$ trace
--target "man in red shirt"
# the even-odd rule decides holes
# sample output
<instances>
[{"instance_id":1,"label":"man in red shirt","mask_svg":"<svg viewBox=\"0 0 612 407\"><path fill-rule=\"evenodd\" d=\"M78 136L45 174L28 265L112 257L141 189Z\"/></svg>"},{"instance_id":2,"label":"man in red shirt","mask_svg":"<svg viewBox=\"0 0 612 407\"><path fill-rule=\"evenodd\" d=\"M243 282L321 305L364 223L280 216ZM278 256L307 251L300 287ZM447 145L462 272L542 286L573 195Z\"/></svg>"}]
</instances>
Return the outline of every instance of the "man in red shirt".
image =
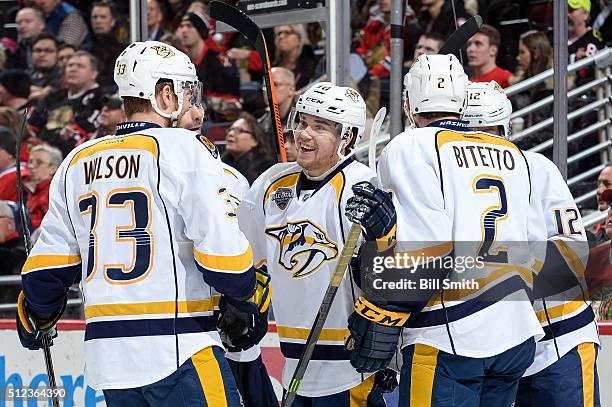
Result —
<instances>
[{"instance_id":1,"label":"man in red shirt","mask_svg":"<svg viewBox=\"0 0 612 407\"><path fill-rule=\"evenodd\" d=\"M27 181L29 193L27 199L27 207L31 218L32 228L37 229L40 225L42 220L48 209L49 203L49 191L51 180L62 161L62 152L58 149L44 144L33 147L30 153L27 167L29 174Z\"/></svg>"},{"instance_id":2,"label":"man in red shirt","mask_svg":"<svg viewBox=\"0 0 612 407\"><path fill-rule=\"evenodd\" d=\"M501 43L500 35L497 29L484 23L478 33L471 37L468 43L467 50L469 66L474 69L474 74L468 79L473 82L489 82L493 79L504 88L509 87L509 79L513 74L511 72L501 68L496 65L496 59Z\"/></svg>"}]
</instances>

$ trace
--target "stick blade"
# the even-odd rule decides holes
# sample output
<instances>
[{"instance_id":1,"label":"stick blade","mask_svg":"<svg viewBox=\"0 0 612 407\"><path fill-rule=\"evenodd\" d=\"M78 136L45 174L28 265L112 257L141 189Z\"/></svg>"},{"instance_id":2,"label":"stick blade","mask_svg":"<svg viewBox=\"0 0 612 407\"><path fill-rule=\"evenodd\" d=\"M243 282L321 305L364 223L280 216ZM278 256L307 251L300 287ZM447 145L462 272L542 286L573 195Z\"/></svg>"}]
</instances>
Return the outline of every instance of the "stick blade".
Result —
<instances>
[{"instance_id":1,"label":"stick blade","mask_svg":"<svg viewBox=\"0 0 612 407\"><path fill-rule=\"evenodd\" d=\"M374 118L370 132L369 146L368 155L368 162L369 166L372 170L376 171L376 143L379 135L382 129L382 127L386 114L386 107L381 107Z\"/></svg>"},{"instance_id":2,"label":"stick blade","mask_svg":"<svg viewBox=\"0 0 612 407\"><path fill-rule=\"evenodd\" d=\"M252 46L254 46L259 35L260 31L259 27L241 10L224 2L214 0L210 3L209 10L209 15L214 19L222 22L232 27L236 30L244 35L248 39Z\"/></svg>"},{"instance_id":3,"label":"stick blade","mask_svg":"<svg viewBox=\"0 0 612 407\"><path fill-rule=\"evenodd\" d=\"M441 54L448 54L455 53L462 48L469 39L480 30L484 19L479 15L475 15L469 19L454 32L440 49L438 53Z\"/></svg>"}]
</instances>

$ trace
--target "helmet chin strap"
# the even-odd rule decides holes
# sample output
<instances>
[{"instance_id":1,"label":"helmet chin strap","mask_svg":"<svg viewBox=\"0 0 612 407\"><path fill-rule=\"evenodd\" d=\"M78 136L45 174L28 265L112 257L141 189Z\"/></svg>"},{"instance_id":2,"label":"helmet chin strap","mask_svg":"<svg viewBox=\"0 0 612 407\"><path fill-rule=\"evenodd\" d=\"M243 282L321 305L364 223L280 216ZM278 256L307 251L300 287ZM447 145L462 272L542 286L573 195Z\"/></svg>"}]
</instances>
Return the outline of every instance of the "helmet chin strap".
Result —
<instances>
[{"instance_id":1,"label":"helmet chin strap","mask_svg":"<svg viewBox=\"0 0 612 407\"><path fill-rule=\"evenodd\" d=\"M182 108L182 102L183 101L179 100L178 104L178 109L170 113L165 113L158 107L157 102L154 98L151 98L150 101L155 112L159 115L165 118L170 119L170 125L174 128L178 127L179 118Z\"/></svg>"}]
</instances>

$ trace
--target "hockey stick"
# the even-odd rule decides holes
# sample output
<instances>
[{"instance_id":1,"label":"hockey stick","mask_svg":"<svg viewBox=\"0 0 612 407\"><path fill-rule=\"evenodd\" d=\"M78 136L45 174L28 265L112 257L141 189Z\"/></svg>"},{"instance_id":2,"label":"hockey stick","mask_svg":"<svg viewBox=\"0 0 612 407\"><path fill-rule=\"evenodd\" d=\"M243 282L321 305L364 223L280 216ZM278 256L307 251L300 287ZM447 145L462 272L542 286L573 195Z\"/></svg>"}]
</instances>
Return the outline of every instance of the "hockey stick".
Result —
<instances>
[{"instance_id":1,"label":"hockey stick","mask_svg":"<svg viewBox=\"0 0 612 407\"><path fill-rule=\"evenodd\" d=\"M371 129L370 135L368 155L368 164L370 168L374 171L376 171L376 150L378 134L380 134L381 128L386 115L386 107L381 107L374 118Z\"/></svg>"},{"instance_id":2,"label":"hockey stick","mask_svg":"<svg viewBox=\"0 0 612 407\"><path fill-rule=\"evenodd\" d=\"M276 145L280 158L281 162L287 162L282 125L276 94L274 82L271 77L271 64L265 39L262 30L241 10L226 3L219 1L211 1L209 8L209 15L214 19L222 22L232 27L246 37L250 43L258 53L263 65L262 70L264 80L267 90L268 105L271 111Z\"/></svg>"},{"instance_id":3,"label":"hockey stick","mask_svg":"<svg viewBox=\"0 0 612 407\"><path fill-rule=\"evenodd\" d=\"M454 32L440 49L438 53L441 54L446 54L453 53L461 49L466 42L475 34L479 31L483 22L482 17L478 15L475 15L469 19Z\"/></svg>"},{"instance_id":4,"label":"hockey stick","mask_svg":"<svg viewBox=\"0 0 612 407\"><path fill-rule=\"evenodd\" d=\"M346 240L320 307L310 331L299 360L282 403L282 407L290 407L294 400L322 330L330 310L337 291L343 279L361 233L361 228L359 224L353 223ZM382 107L377 113L373 122L370 133L370 154L372 153L371 148L371 140L376 140L379 136L386 113L386 108Z\"/></svg>"},{"instance_id":5,"label":"hockey stick","mask_svg":"<svg viewBox=\"0 0 612 407\"><path fill-rule=\"evenodd\" d=\"M16 167L17 183L19 206L19 213L26 253L28 257L32 249L32 244L30 232L28 226L26 210L26 205L24 197L20 158L21 144L23 138L28 115L27 107L24 112L22 121L16 144L16 155L17 160ZM50 348L50 341L49 334L44 334L42 340L44 357L49 385L51 392L51 398L53 407L59 407L58 395L56 382Z\"/></svg>"}]
</instances>

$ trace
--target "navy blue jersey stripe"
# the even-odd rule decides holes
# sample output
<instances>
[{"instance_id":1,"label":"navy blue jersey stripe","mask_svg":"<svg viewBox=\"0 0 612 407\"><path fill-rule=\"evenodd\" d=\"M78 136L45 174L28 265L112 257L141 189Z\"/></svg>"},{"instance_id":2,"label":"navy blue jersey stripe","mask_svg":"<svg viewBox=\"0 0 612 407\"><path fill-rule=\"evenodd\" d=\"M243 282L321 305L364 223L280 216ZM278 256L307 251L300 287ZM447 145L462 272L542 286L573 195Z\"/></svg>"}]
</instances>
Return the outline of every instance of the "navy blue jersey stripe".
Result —
<instances>
[{"instance_id":1,"label":"navy blue jersey stripe","mask_svg":"<svg viewBox=\"0 0 612 407\"><path fill-rule=\"evenodd\" d=\"M509 295L520 290L525 290L529 293L530 289L521 277L515 275L497 284L479 296L459 304L436 310L421 312L408 322L406 328L420 328L441 325L459 320L484 309L490 306Z\"/></svg>"},{"instance_id":2,"label":"navy blue jersey stripe","mask_svg":"<svg viewBox=\"0 0 612 407\"><path fill-rule=\"evenodd\" d=\"M314 360L350 360L350 352L345 349L343 345L316 345L311 359ZM287 358L292 359L299 359L306 344L285 342L280 341L280 346L282 354Z\"/></svg>"},{"instance_id":3,"label":"navy blue jersey stripe","mask_svg":"<svg viewBox=\"0 0 612 407\"><path fill-rule=\"evenodd\" d=\"M210 270L202 266L196 261L195 263L199 271L203 274L203 278L206 283L220 293L235 298L242 299L247 297L252 294L256 285L255 269L252 265L249 270L241 273L235 272L219 272Z\"/></svg>"},{"instance_id":4,"label":"navy blue jersey stripe","mask_svg":"<svg viewBox=\"0 0 612 407\"><path fill-rule=\"evenodd\" d=\"M90 322L86 324L85 335L85 341L96 339L145 336L155 336L216 331L216 321L215 316L210 316L189 317L181 318L150 319L130 320L102 321Z\"/></svg>"},{"instance_id":5,"label":"navy blue jersey stripe","mask_svg":"<svg viewBox=\"0 0 612 407\"><path fill-rule=\"evenodd\" d=\"M539 341L544 341L553 339L582 328L595 321L595 314L590 306L578 314L568 319L552 323L551 325L545 326L543 328L546 335Z\"/></svg>"}]
</instances>

